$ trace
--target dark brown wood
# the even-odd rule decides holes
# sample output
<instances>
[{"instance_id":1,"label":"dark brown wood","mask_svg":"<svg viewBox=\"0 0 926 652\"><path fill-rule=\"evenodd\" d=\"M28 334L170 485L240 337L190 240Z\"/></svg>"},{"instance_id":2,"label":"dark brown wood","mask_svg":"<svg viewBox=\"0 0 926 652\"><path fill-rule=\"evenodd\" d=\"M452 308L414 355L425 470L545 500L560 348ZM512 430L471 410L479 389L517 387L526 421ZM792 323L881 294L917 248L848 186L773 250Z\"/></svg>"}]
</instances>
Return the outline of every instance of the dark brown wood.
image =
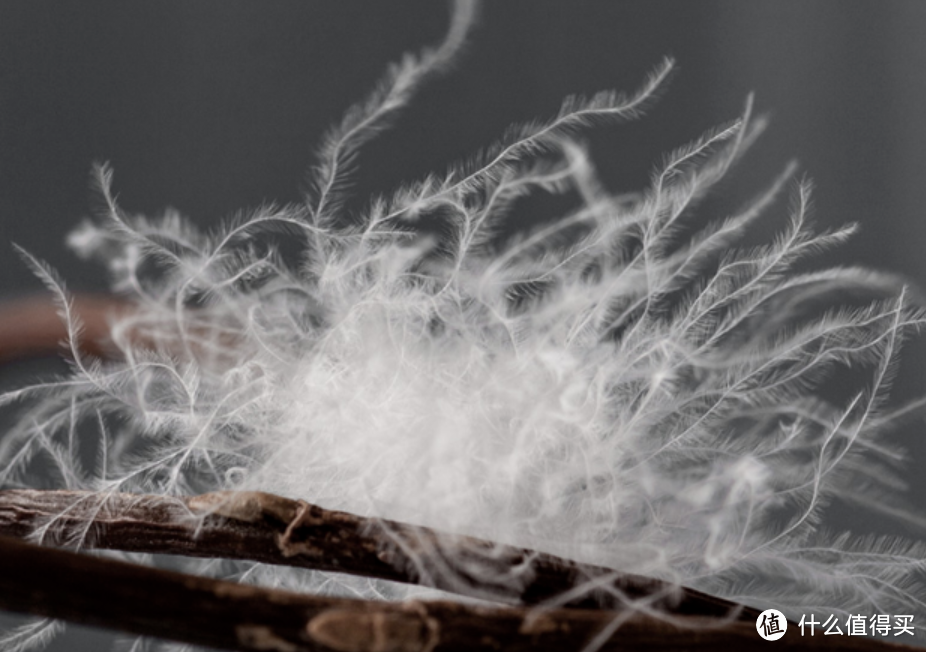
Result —
<instances>
[{"instance_id":1,"label":"dark brown wood","mask_svg":"<svg viewBox=\"0 0 926 652\"><path fill-rule=\"evenodd\" d=\"M265 493L216 493L184 498L112 493L104 498L89 492L9 490L0 492L0 533L23 538L42 528L44 542L59 545L72 544L79 535L82 547L137 552L177 554L195 557L238 559L343 573L423 585L503 603L530 605L549 601L558 606L620 608L622 601L614 592L633 601L651 595L654 605L682 615L732 617L754 622L759 611L689 589L680 589L656 580L565 560L554 556L471 538L438 534L430 529L377 519L368 519ZM467 554L469 563L480 566L480 577L511 578L516 568L526 568L522 574L489 587L468 577L438 571L449 555ZM595 579L605 588L556 602L563 593Z\"/></svg>"},{"instance_id":2,"label":"dark brown wood","mask_svg":"<svg viewBox=\"0 0 926 652\"><path fill-rule=\"evenodd\" d=\"M0 302L0 364L19 359L31 357L54 356L69 352L61 345L67 339L67 330L56 303L48 296L36 296ZM109 337L109 320L118 313L131 309L130 304L111 297L87 295L77 295L72 298L73 313L82 321L83 330L75 346L81 353L104 357L113 353Z\"/></svg>"},{"instance_id":3,"label":"dark brown wood","mask_svg":"<svg viewBox=\"0 0 926 652\"><path fill-rule=\"evenodd\" d=\"M553 609L515 607L495 608L447 602L389 603L316 597L181 574L24 543L7 537L0 537L0 608L229 650L293 652L519 652L523 650L579 651L595 640L603 652L622 651L659 652L665 650L768 650L769 643L758 637L754 624L699 617L675 617L671 622L636 613L619 613L601 610ZM833 636L803 637L792 627L774 646L780 650L889 651L914 650L863 637Z\"/></svg>"}]
</instances>

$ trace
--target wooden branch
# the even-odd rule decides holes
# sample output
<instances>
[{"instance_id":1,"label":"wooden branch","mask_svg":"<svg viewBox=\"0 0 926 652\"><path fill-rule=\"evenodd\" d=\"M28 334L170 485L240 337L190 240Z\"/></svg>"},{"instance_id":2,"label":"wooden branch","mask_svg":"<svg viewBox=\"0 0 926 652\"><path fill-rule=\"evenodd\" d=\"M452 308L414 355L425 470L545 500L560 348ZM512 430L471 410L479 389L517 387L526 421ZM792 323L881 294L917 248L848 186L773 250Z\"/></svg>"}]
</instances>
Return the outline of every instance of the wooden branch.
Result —
<instances>
[{"instance_id":1,"label":"wooden branch","mask_svg":"<svg viewBox=\"0 0 926 652\"><path fill-rule=\"evenodd\" d=\"M669 621L636 613L567 609L492 608L447 602L389 603L316 597L181 574L28 544L0 536L0 608L229 650L292 652L514 652L525 650L578 651L601 635L601 652L734 649L738 651L767 650L768 643L759 638L754 623L722 621L700 617L677 617ZM915 649L860 637L838 636L803 637L791 627L775 649L892 652ZM612 636L610 628L621 623Z\"/></svg>"},{"instance_id":2,"label":"wooden branch","mask_svg":"<svg viewBox=\"0 0 926 652\"><path fill-rule=\"evenodd\" d=\"M121 317L130 316L137 308L133 303L112 297L87 295L72 295L70 299L71 312L80 322L82 327L75 343L68 342L68 332L58 306L51 298L39 296L0 302L0 364L31 357L72 356L71 344L78 355L112 360L122 358L124 352L113 342L111 323ZM140 324L136 324L123 333L121 345L159 350L170 355L191 357L204 366L217 367L235 363L231 353L240 343L235 329L241 324L219 324L196 309L189 309L184 314L185 323L181 325L171 322L158 324L157 337Z\"/></svg>"},{"instance_id":3,"label":"wooden branch","mask_svg":"<svg viewBox=\"0 0 926 652\"><path fill-rule=\"evenodd\" d=\"M617 608L629 601L649 597L653 605L683 615L739 618L754 623L759 611L690 589L682 589L648 578L569 561L554 556L471 538L442 535L425 528L327 510L304 502L258 492L230 493L221 492L181 498L113 493L104 498L90 492L9 490L0 492L0 533L23 538L43 529L43 542L61 545L79 538L82 547L137 552L177 554L195 557L238 559L322 570L429 586L460 594L512 604L532 605L550 601L560 606ZM449 555L466 557L467 565L479 565L483 576L506 578L490 588L477 580L442 570ZM559 602L556 598L577 587L596 580L602 588Z\"/></svg>"},{"instance_id":4,"label":"wooden branch","mask_svg":"<svg viewBox=\"0 0 926 652\"><path fill-rule=\"evenodd\" d=\"M37 296L0 302L0 364L29 357L57 356L63 352L61 344L67 337L67 330L55 303L46 296ZM107 345L109 341L109 319L118 312L130 309L129 304L111 297L86 295L75 295L72 302L73 310L83 323L83 332L77 344L81 352L103 357L112 353Z\"/></svg>"}]
</instances>

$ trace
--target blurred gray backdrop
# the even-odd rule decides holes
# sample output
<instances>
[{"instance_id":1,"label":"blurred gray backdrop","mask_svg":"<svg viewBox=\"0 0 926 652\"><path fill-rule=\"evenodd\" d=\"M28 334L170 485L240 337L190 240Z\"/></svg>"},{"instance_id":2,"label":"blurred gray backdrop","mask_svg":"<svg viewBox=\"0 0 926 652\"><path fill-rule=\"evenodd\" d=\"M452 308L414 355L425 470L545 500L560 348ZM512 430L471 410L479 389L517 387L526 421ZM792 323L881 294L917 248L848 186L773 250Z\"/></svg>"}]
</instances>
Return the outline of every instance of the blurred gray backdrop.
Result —
<instances>
[{"instance_id":1,"label":"blurred gray backdrop","mask_svg":"<svg viewBox=\"0 0 926 652\"><path fill-rule=\"evenodd\" d=\"M431 83L393 129L368 147L360 162L357 197L384 191L460 159L499 136L511 122L552 115L565 95L611 88L632 89L665 54L676 58L680 68L664 98L643 121L587 132L596 157L613 189L640 189L661 154L738 115L749 92L755 91L758 111L772 114L772 127L707 206L717 219L755 193L793 157L816 183L816 217L821 227L857 220L863 233L826 263L859 263L901 273L926 287L926 3L921 0L512 0L487 4L467 55L453 73ZM438 40L446 24L446 5L434 0L377 1L257 0L1 0L0 5L0 298L40 291L41 287L12 250L14 242L55 266L75 290L104 290L101 271L77 260L63 245L65 235L93 206L87 175L94 160L112 162L119 199L129 211L155 214L171 205L206 227L241 209L272 201L296 201L314 148L327 125L370 89L387 63L409 49ZM926 348L911 344L895 390L900 399L926 392ZM926 479L914 470L926 463L922 422L906 429L915 494L926 496ZM0 371L0 387L63 369L53 361L12 366ZM106 650L106 636L75 628L53 650ZM766 237L783 225L780 206L760 227Z\"/></svg>"}]
</instances>

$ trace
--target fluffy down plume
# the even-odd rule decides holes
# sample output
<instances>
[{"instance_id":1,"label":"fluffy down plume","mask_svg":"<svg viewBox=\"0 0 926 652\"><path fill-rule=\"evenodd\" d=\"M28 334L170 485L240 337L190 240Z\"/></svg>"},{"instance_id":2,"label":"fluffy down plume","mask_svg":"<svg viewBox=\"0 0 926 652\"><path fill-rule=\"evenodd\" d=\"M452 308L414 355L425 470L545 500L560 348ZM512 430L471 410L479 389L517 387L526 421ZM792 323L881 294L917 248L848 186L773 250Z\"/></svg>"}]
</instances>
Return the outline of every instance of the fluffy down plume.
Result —
<instances>
[{"instance_id":1,"label":"fluffy down plume","mask_svg":"<svg viewBox=\"0 0 926 652\"><path fill-rule=\"evenodd\" d=\"M152 220L123 213L110 190L110 169L97 170L106 211L70 236L73 248L108 265L115 290L131 298L137 309L114 320L111 335L124 360L112 363L88 359L75 348L72 377L7 393L3 401L30 400L19 426L2 440L2 482L8 487L28 483L37 458L52 462L60 487L173 495L218 490L263 490L366 516L422 524L447 533L444 573L478 577L480 551L465 551L454 535L470 535L660 578L800 619L801 614L913 614L915 628L926 626L922 544L830 533L823 526L825 510L834 498L867 510L899 512L894 467L902 455L884 436L897 417L918 407L888 408L884 400L902 337L925 320L895 278L854 267L795 272L795 265L849 238L853 227L818 233L808 223L810 186L787 169L751 205L701 231L689 226L694 205L719 181L763 128L749 113L668 155L639 194L617 196L606 190L576 133L599 123L637 118L671 72L671 61L661 63L635 92L568 99L552 119L517 126L472 162L407 185L353 217L345 217L342 202L359 147L387 125L424 79L446 67L463 43L474 7L459 1L445 42L394 63L369 98L350 109L321 145L305 204L262 209L206 234L173 212ZM255 581L317 592L401 598L424 589L257 565L199 564L198 572L227 572ZM563 216L511 234L511 210L520 197L547 192L573 201ZM760 213L787 212L778 238L762 247L736 244ZM865 370L865 381L849 396L827 401L819 388L847 367ZM32 262L59 297L74 340L81 331L62 285L42 264ZM277 253L279 239L299 243L298 258ZM45 639L45 624L15 633L19 639ZM527 566L504 582L523 582L532 570ZM775 200L790 191L787 211ZM86 450L99 452L88 466Z\"/></svg>"}]
</instances>

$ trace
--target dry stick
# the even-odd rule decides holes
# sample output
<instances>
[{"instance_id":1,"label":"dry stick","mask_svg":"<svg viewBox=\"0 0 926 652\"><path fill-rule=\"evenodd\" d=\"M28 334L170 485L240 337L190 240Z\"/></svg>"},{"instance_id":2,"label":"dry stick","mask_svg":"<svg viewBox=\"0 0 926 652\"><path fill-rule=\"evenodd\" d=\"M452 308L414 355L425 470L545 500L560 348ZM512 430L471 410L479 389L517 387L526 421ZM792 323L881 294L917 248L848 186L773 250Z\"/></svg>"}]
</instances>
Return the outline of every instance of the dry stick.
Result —
<instances>
[{"instance_id":1,"label":"dry stick","mask_svg":"<svg viewBox=\"0 0 926 652\"><path fill-rule=\"evenodd\" d=\"M533 650L579 651L619 618L621 627L598 648L604 652L614 650L656 652L663 650L766 650L768 644L758 637L754 623L726 622L700 617L675 617L670 621L636 613L570 609L491 608L439 601L394 603L315 597L177 573L37 546L0 536L0 608L51 617L143 635L232 650L292 652L485 652ZM916 649L858 637L832 636L803 637L793 627L775 644L776 649L890 652Z\"/></svg>"},{"instance_id":2,"label":"dry stick","mask_svg":"<svg viewBox=\"0 0 926 652\"><path fill-rule=\"evenodd\" d=\"M59 355L63 350L61 344L67 337L67 329L55 303L45 295L0 302L0 364L23 358ZM72 298L72 310L83 322L83 330L78 345L81 351L97 356L105 356L110 353L107 344L109 340L109 320L112 315L131 309L126 302L103 296L77 295Z\"/></svg>"},{"instance_id":3,"label":"dry stick","mask_svg":"<svg viewBox=\"0 0 926 652\"><path fill-rule=\"evenodd\" d=\"M368 519L261 492L219 492L184 498L129 494L98 494L76 491L0 490L0 533L23 538L43 529L43 542L66 543L80 537L82 547L133 552L178 554L196 557L237 559L337 572L408 583L417 583L456 593L508 603L531 605L548 601L559 606L616 608L632 599L683 615L737 618L754 623L759 611L689 589L681 589L649 578L573 562L549 555L466 537L445 535L426 528L377 519ZM479 578L467 578L446 570L450 565L445 556L469 568L480 566ZM557 600L564 592L594 582L598 590L579 591L571 600ZM486 586L485 577L500 578L495 586Z\"/></svg>"}]
</instances>

